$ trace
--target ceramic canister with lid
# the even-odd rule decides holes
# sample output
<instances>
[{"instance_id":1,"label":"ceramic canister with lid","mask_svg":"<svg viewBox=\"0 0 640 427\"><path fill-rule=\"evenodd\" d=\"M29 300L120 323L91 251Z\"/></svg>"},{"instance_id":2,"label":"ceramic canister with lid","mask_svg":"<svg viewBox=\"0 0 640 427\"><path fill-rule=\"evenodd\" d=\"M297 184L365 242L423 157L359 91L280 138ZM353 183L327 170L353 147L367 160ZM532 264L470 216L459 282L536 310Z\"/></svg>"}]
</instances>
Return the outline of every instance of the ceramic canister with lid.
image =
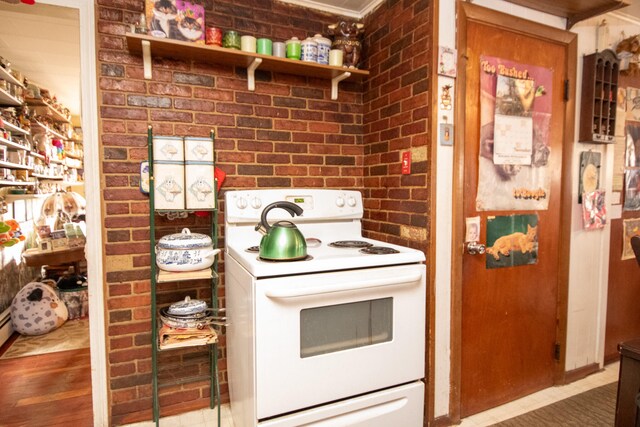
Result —
<instances>
[{"instance_id":1,"label":"ceramic canister with lid","mask_svg":"<svg viewBox=\"0 0 640 427\"><path fill-rule=\"evenodd\" d=\"M332 43L330 39L326 38L319 34L316 34L313 38L317 44L317 62L320 64L329 65L329 53L331 49L331 45Z\"/></svg>"},{"instance_id":2,"label":"ceramic canister with lid","mask_svg":"<svg viewBox=\"0 0 640 427\"><path fill-rule=\"evenodd\" d=\"M301 57L302 61L309 62L317 62L318 52L318 44L313 38L309 37L301 42Z\"/></svg>"},{"instance_id":3,"label":"ceramic canister with lid","mask_svg":"<svg viewBox=\"0 0 640 427\"><path fill-rule=\"evenodd\" d=\"M300 40L296 37L292 37L292 38L286 41L286 57L289 59L299 60L301 55L301 44Z\"/></svg>"}]
</instances>

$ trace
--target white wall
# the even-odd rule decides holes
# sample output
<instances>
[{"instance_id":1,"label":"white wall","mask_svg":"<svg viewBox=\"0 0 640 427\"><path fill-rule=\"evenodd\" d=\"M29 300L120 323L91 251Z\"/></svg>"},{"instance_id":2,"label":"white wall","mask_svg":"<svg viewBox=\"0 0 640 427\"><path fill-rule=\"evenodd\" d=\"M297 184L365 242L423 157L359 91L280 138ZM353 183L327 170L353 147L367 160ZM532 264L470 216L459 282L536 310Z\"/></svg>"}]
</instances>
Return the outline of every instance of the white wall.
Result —
<instances>
[{"instance_id":1,"label":"white wall","mask_svg":"<svg viewBox=\"0 0 640 427\"><path fill-rule=\"evenodd\" d=\"M602 153L601 183L607 191L608 213L616 212L610 207L613 157L613 147L575 142L571 174L573 180L571 234L567 348L565 370L569 371L595 363L602 365L604 354L604 336L606 317L606 295L608 278L609 226L599 231L586 231L582 229L581 205L577 203L578 189L579 152L591 149ZM450 373L451 277L451 237L452 215L451 205L453 160L452 147L443 147L438 144L437 151L438 163L436 197L436 217L438 233L435 244L439 248L436 261L435 284L436 323L435 388L434 417L446 416L449 411ZM564 19L528 9L499 0L476 0L475 4L562 29L567 25ZM595 52L595 28L602 17L577 24L571 31L578 33L578 63L576 81L576 106L580 105L580 90L582 78L582 55ZM455 27L455 0L440 0L439 45L456 47L453 33L450 29ZM610 44L618 43L622 30L627 36L640 33L640 24L623 20L616 14L606 15L609 24ZM577 140L579 121L579 108L576 107L575 134ZM438 77L438 85L451 84L447 78ZM444 112L439 111L438 122ZM454 113L449 110L448 116L453 117Z\"/></svg>"}]
</instances>

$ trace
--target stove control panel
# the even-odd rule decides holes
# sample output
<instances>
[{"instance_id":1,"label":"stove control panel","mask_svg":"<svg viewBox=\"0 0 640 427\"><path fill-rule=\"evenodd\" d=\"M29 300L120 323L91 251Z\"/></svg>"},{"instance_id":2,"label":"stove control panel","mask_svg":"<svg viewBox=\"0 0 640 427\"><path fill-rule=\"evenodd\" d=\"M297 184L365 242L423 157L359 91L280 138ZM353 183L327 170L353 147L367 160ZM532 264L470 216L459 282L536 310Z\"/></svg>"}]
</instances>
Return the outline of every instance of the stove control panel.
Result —
<instances>
[{"instance_id":1,"label":"stove control panel","mask_svg":"<svg viewBox=\"0 0 640 427\"><path fill-rule=\"evenodd\" d=\"M304 222L317 220L338 219L361 219L363 215L363 207L361 192L350 190L316 189L265 189L263 190L249 190L227 191L225 195L225 214L227 223L246 222L254 222L259 221L262 212L267 205L279 201L288 201L299 205L304 211L302 216L295 218L296 222ZM289 213L280 209L273 209L269 214L269 220L291 219Z\"/></svg>"}]
</instances>

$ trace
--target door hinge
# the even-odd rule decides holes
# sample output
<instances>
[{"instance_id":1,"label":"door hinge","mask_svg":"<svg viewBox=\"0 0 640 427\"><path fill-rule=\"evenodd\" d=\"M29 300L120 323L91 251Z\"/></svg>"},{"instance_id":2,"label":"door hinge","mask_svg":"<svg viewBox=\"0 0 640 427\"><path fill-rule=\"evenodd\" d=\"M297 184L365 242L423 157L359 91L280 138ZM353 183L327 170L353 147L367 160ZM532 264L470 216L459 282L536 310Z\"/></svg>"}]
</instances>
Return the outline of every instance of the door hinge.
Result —
<instances>
[{"instance_id":1,"label":"door hinge","mask_svg":"<svg viewBox=\"0 0 640 427\"><path fill-rule=\"evenodd\" d=\"M560 345L559 343L555 343L554 346L554 358L556 361L560 361L561 349Z\"/></svg>"},{"instance_id":2,"label":"door hinge","mask_svg":"<svg viewBox=\"0 0 640 427\"><path fill-rule=\"evenodd\" d=\"M564 82L564 100L565 102L569 101L570 82L567 78Z\"/></svg>"}]
</instances>

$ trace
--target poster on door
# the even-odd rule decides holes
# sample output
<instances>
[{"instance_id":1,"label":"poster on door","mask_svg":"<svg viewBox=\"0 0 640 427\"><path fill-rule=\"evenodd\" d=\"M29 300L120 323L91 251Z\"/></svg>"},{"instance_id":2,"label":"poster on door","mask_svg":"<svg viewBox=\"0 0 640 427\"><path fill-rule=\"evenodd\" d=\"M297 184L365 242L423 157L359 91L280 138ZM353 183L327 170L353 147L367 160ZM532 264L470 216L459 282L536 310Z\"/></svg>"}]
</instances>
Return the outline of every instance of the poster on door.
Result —
<instances>
[{"instance_id":1,"label":"poster on door","mask_svg":"<svg viewBox=\"0 0 640 427\"><path fill-rule=\"evenodd\" d=\"M627 219L623 220L623 243L622 260L632 259L636 257L635 256L631 243L631 238L634 236L640 236L640 219L636 218L632 219Z\"/></svg>"},{"instance_id":2,"label":"poster on door","mask_svg":"<svg viewBox=\"0 0 640 427\"><path fill-rule=\"evenodd\" d=\"M523 214L521 215L493 216L487 217L486 269L491 269L536 264L538 259L538 214Z\"/></svg>"},{"instance_id":3,"label":"poster on door","mask_svg":"<svg viewBox=\"0 0 640 427\"><path fill-rule=\"evenodd\" d=\"M536 66L523 64L495 57L481 56L480 77L480 136L478 185L475 208L480 211L487 210L545 210L548 206L551 172L548 165L551 152L549 139L552 101L551 94L553 70Z\"/></svg>"}]
</instances>

